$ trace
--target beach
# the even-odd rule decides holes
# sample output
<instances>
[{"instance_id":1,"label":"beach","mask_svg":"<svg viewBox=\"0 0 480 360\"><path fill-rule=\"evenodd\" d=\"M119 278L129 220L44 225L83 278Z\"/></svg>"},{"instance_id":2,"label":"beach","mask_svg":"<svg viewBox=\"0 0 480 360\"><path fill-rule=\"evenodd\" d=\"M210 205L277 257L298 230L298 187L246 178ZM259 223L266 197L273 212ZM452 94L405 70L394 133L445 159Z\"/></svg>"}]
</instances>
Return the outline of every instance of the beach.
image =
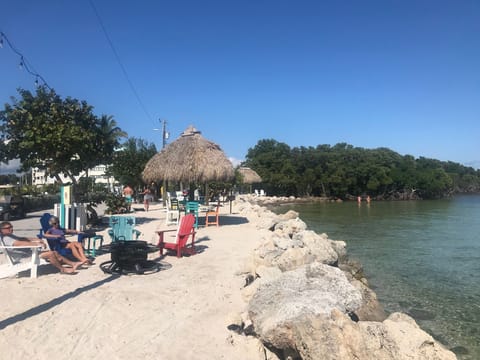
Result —
<instances>
[{"instance_id":1,"label":"beach","mask_svg":"<svg viewBox=\"0 0 480 360\"><path fill-rule=\"evenodd\" d=\"M243 312L246 305L241 296L240 290L245 284L245 276L241 274L245 261L258 242L260 236L257 230L234 212L230 215L228 203L221 210L221 227L199 227L196 237L198 254L181 258L171 255L165 255L160 259L166 269L150 275L126 275L120 276L104 274L98 264L110 260L110 254L98 255L93 266L80 270L76 275L63 275L50 265L39 266L39 277L32 280L27 272L20 277L0 280L3 301L0 310L0 345L3 359L97 359L101 358L120 359L156 358L167 359L257 359L247 337L242 337L227 329L231 315ZM141 204L135 204L137 227L142 233L139 239L156 244L155 230L176 229L175 225L165 226L165 214L160 205L154 204L149 212L144 212ZM149 259L159 259L159 252L149 254ZM37 233L38 229L32 229L31 237ZM105 230L104 237L108 243L108 236Z\"/></svg>"},{"instance_id":2,"label":"beach","mask_svg":"<svg viewBox=\"0 0 480 360\"><path fill-rule=\"evenodd\" d=\"M353 277L356 270L339 262L345 255L345 244L309 230L295 212L276 215L256 203L257 198L235 200L233 207L227 202L220 209L220 226L204 227L204 216L199 216L199 226L195 239L196 254L179 258L172 254L161 256L158 251L149 254L149 259L160 262L163 270L149 275L110 275L103 272L98 265L112 258L107 252L97 257L94 264L73 275L61 274L50 265L39 266L39 278L31 279L28 274L1 280L3 300L0 310L0 344L2 358L29 359L140 359L227 359L272 360L281 358L370 359L394 359L453 360L456 356L418 327L413 319L404 314L394 313L386 317L374 294L365 284L367 280ZM146 213L140 204L135 204L136 228L141 231L140 239L152 244L157 242L156 230L176 230L176 225L166 226L164 209L156 203ZM101 232L108 243L109 239L106 229Z\"/></svg>"}]
</instances>

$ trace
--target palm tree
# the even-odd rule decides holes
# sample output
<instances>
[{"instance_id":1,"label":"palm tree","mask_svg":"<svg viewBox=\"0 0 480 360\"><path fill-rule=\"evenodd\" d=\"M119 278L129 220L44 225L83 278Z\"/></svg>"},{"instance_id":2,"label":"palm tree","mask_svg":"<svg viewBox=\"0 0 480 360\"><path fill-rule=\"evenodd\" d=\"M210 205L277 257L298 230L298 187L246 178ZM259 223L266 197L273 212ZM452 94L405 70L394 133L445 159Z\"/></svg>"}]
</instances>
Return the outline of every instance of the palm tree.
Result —
<instances>
[{"instance_id":1,"label":"palm tree","mask_svg":"<svg viewBox=\"0 0 480 360\"><path fill-rule=\"evenodd\" d=\"M118 127L116 122L111 115L102 115L98 121L100 136L103 142L102 147L102 154L105 158L103 159L106 164L110 163L114 152L120 145L120 139L128 136L128 134Z\"/></svg>"}]
</instances>

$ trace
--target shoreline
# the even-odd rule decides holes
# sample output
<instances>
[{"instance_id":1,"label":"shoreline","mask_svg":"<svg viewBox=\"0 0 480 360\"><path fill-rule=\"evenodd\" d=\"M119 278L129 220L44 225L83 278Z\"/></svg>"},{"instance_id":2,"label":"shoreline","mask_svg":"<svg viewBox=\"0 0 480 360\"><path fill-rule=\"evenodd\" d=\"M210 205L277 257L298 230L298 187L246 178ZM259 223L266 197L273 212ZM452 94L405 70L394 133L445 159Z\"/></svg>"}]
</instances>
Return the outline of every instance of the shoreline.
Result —
<instances>
[{"instance_id":1,"label":"shoreline","mask_svg":"<svg viewBox=\"0 0 480 360\"><path fill-rule=\"evenodd\" d=\"M39 267L39 279L24 277L1 280L3 293L7 295L8 300L0 310L0 344L5 356L66 359L74 358L83 359L107 356L114 359L160 356L165 359L274 359L279 358L263 345L265 341L261 319L252 319L253 310L252 299L259 296L259 290L271 285L257 283L260 272L264 281L269 277L272 281L282 273L268 274L268 268L258 266L254 261L258 251L272 233L267 227L271 225L267 220L269 210L253 203L244 203L242 199L234 202L232 215L227 202L221 209L221 227L198 228L196 239L198 254L178 259L170 254L159 259L170 264L171 268L152 275L112 277L102 273L98 265L110 259L108 254L98 255L95 265L72 276L61 275L47 266ZM142 233L140 239L155 244L154 230L175 229L164 224L165 214L160 205L154 204L149 212L136 211L137 227ZM445 357L412 357L420 359L453 359L450 352L444 351L434 340L403 317L399 317L382 326L383 331L397 329L398 324L402 324L429 344L426 349L433 349ZM349 328L344 333L354 339L358 336L364 340L358 343L350 341L351 345L370 344L360 331L362 321L354 322L335 310L332 325L339 321ZM370 328L378 327L381 322L367 321ZM158 259L158 252L148 257ZM283 221L298 221L294 219L283 219ZM141 209L141 204L136 204L137 209ZM365 360L373 357L358 357ZM313 319L318 322L321 316ZM336 332L331 328L329 334Z\"/></svg>"}]
</instances>

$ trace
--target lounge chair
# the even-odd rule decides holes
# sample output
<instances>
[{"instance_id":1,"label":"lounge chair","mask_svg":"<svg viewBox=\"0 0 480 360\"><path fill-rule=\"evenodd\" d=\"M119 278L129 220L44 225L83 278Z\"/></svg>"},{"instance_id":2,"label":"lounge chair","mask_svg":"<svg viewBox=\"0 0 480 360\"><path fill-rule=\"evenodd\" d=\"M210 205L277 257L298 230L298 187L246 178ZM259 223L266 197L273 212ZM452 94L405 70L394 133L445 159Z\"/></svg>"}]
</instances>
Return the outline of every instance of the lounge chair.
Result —
<instances>
[{"instance_id":1,"label":"lounge chair","mask_svg":"<svg viewBox=\"0 0 480 360\"><path fill-rule=\"evenodd\" d=\"M194 228L195 218L193 214L188 214L181 218L179 226L177 230L168 230L156 231L159 237L159 241L157 245L160 251L160 255L164 255L163 254L164 249L176 251L176 255L180 258L184 254L188 254L192 255L196 253L194 244L195 236L195 232ZM172 242L166 241L165 237L165 233L176 231L175 237ZM191 236L191 243L187 246L187 241Z\"/></svg>"},{"instance_id":2,"label":"lounge chair","mask_svg":"<svg viewBox=\"0 0 480 360\"><path fill-rule=\"evenodd\" d=\"M180 210L178 200L174 198L175 199L167 199L166 202L166 225L170 225L173 224L178 225L179 220L180 216Z\"/></svg>"},{"instance_id":3,"label":"lounge chair","mask_svg":"<svg viewBox=\"0 0 480 360\"><path fill-rule=\"evenodd\" d=\"M54 237L49 237L46 233L50 228L49 220L53 216L49 213L44 213L40 218L41 229L37 237L41 239L45 239L49 250L53 250L58 252L59 254L68 258L78 260L74 258L71 250L67 248L61 246L58 238Z\"/></svg>"},{"instance_id":4,"label":"lounge chair","mask_svg":"<svg viewBox=\"0 0 480 360\"><path fill-rule=\"evenodd\" d=\"M195 217L195 221L194 225L195 229L198 229L198 219L199 207L199 203L194 201L190 201L185 203L185 214L193 214Z\"/></svg>"},{"instance_id":5,"label":"lounge chair","mask_svg":"<svg viewBox=\"0 0 480 360\"><path fill-rule=\"evenodd\" d=\"M0 279L2 278L11 277L23 271L30 270L30 278L37 278L37 266L43 264L48 264L45 260L40 258L39 253L42 247L41 245L37 246L6 246L4 243L2 238L0 236L0 250L3 254L5 259L4 263L0 264ZM15 250L19 250L22 249L27 249L31 250L31 261L20 257L18 258L14 255Z\"/></svg>"},{"instance_id":6,"label":"lounge chair","mask_svg":"<svg viewBox=\"0 0 480 360\"><path fill-rule=\"evenodd\" d=\"M132 240L138 240L141 233L139 230L135 229L135 217L131 216L111 216L109 220L109 224L111 229L107 230L112 242L121 240L125 241Z\"/></svg>"}]
</instances>

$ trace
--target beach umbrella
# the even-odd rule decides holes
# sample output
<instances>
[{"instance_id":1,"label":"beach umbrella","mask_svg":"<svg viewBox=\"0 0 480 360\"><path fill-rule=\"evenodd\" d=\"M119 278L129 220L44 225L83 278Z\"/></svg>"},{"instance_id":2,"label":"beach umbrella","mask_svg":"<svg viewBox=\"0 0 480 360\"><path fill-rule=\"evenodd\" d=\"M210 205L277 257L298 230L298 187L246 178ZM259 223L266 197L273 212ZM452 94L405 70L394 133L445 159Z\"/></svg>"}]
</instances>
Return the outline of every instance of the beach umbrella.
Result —
<instances>
[{"instance_id":1,"label":"beach umbrella","mask_svg":"<svg viewBox=\"0 0 480 360\"><path fill-rule=\"evenodd\" d=\"M148 183L154 181L164 180L192 184L197 183L206 183L210 181L228 181L234 177L234 170L232 164L218 145L204 138L199 131L190 125L181 135L178 139L169 144L148 161L142 174L143 180Z\"/></svg>"},{"instance_id":2,"label":"beach umbrella","mask_svg":"<svg viewBox=\"0 0 480 360\"><path fill-rule=\"evenodd\" d=\"M250 193L252 192L252 188L251 184L257 183L261 183L262 181L261 177L252 169L248 167L240 167L239 166L238 171L241 176L243 184L249 184L250 186Z\"/></svg>"}]
</instances>

